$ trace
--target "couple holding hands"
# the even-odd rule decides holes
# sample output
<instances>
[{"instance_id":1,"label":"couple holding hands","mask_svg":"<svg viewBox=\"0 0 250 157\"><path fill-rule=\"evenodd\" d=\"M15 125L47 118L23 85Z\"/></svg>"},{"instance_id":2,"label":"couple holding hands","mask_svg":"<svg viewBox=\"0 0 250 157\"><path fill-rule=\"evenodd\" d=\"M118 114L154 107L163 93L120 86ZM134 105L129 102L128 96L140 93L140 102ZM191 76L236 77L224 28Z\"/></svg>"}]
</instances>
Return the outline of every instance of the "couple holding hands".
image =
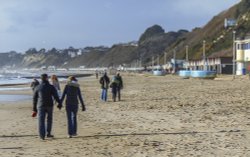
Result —
<instances>
[{"instance_id":1,"label":"couple holding hands","mask_svg":"<svg viewBox=\"0 0 250 157\"><path fill-rule=\"evenodd\" d=\"M32 117L35 117L38 113L38 127L40 139L44 140L46 136L47 138L51 138L55 137L51 134L53 117L53 113L54 99L58 104L57 106L60 110L62 107L62 103L66 96L66 101L65 106L67 115L68 127L68 137L71 138L77 135L77 119L78 105L80 100L82 111L86 110L81 93L79 83L78 85L77 79L73 76L69 77L69 79L64 89L61 99L59 98L58 93L55 87L49 83L47 74L42 74L41 77L41 84L40 84L34 89L33 102L33 112ZM45 125L45 120L47 116L47 125Z\"/></svg>"}]
</instances>

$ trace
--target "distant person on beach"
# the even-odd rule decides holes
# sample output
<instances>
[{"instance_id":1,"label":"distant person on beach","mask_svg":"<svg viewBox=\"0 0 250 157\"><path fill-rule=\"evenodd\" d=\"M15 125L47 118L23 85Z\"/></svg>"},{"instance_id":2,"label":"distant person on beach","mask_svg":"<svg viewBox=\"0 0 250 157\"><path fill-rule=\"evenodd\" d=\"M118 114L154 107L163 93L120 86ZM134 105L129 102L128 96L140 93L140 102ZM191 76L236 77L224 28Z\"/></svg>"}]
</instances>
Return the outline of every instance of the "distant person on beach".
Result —
<instances>
[{"instance_id":1,"label":"distant person on beach","mask_svg":"<svg viewBox=\"0 0 250 157\"><path fill-rule=\"evenodd\" d=\"M121 76L120 77L120 73L117 73L116 75L117 85L117 89L118 101L122 100L121 99L121 91L123 88L123 80Z\"/></svg>"},{"instance_id":2,"label":"distant person on beach","mask_svg":"<svg viewBox=\"0 0 250 157\"><path fill-rule=\"evenodd\" d=\"M56 89L59 97L61 97L61 90L59 81L57 76L55 75L51 75L51 83Z\"/></svg>"},{"instance_id":3,"label":"distant person on beach","mask_svg":"<svg viewBox=\"0 0 250 157\"><path fill-rule=\"evenodd\" d=\"M118 85L117 79L115 75L112 79L110 86L112 94L112 98L113 102L116 102L117 93Z\"/></svg>"},{"instance_id":4,"label":"distant person on beach","mask_svg":"<svg viewBox=\"0 0 250 157\"><path fill-rule=\"evenodd\" d=\"M96 79L98 79L98 75L99 75L97 70L95 71Z\"/></svg>"},{"instance_id":5,"label":"distant person on beach","mask_svg":"<svg viewBox=\"0 0 250 157\"><path fill-rule=\"evenodd\" d=\"M66 109L68 125L68 132L69 138L72 138L72 136L76 136L77 134L77 121L78 103L79 105L78 99L80 100L82 111L86 111L85 105L82 98L80 87L78 83L76 78L74 76L70 76L68 81L64 89L62 96L61 102L63 102L65 97L66 97Z\"/></svg>"},{"instance_id":6,"label":"distant person on beach","mask_svg":"<svg viewBox=\"0 0 250 157\"><path fill-rule=\"evenodd\" d=\"M34 91L36 87L40 84L38 80L35 78L33 78L33 80L30 86L32 89Z\"/></svg>"},{"instance_id":7,"label":"distant person on beach","mask_svg":"<svg viewBox=\"0 0 250 157\"><path fill-rule=\"evenodd\" d=\"M107 93L108 94L107 92L109 87L110 80L109 77L108 77L106 72L104 72L104 75L100 78L99 82L101 85L102 91L101 95L101 99L104 101L107 101L107 95L108 97Z\"/></svg>"},{"instance_id":8,"label":"distant person on beach","mask_svg":"<svg viewBox=\"0 0 250 157\"><path fill-rule=\"evenodd\" d=\"M53 101L53 97L58 103L58 108L61 109L62 105L59 98L56 90L54 86L49 83L47 74L42 74L41 76L41 80L42 80L41 84L36 87L34 91L33 100L33 112L32 116L35 117L37 112L38 112L38 119L39 133L40 139L44 140L45 138L46 135L48 139L54 137L51 133L52 128L53 112L53 108L54 104ZM45 121L47 115L47 125L45 128ZM47 136L46 134L47 132Z\"/></svg>"}]
</instances>

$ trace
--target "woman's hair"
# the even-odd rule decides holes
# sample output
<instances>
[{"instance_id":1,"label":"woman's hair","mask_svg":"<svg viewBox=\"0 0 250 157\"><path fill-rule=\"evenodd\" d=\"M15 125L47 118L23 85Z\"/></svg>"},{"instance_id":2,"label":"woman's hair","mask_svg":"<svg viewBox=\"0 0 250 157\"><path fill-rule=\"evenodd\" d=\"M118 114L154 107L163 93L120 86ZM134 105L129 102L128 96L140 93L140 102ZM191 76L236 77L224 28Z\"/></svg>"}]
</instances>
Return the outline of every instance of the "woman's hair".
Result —
<instances>
[{"instance_id":1,"label":"woman's hair","mask_svg":"<svg viewBox=\"0 0 250 157\"><path fill-rule=\"evenodd\" d=\"M56 75L51 75L51 80L54 81L58 81L58 79Z\"/></svg>"},{"instance_id":2,"label":"woman's hair","mask_svg":"<svg viewBox=\"0 0 250 157\"><path fill-rule=\"evenodd\" d=\"M70 81L77 81L77 79L73 76L69 76L68 79Z\"/></svg>"}]
</instances>

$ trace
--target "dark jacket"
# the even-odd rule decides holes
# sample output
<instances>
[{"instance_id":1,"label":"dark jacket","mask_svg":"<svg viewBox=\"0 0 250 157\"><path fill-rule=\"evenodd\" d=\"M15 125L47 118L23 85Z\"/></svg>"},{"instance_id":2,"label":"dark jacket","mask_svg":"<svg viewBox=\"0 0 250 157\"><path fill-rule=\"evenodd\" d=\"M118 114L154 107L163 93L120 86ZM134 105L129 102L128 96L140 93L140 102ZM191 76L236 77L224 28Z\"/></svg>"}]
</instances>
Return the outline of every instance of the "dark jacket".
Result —
<instances>
[{"instance_id":1,"label":"dark jacket","mask_svg":"<svg viewBox=\"0 0 250 157\"><path fill-rule=\"evenodd\" d=\"M110 86L112 93L116 93L117 91L118 86L117 82L113 81L112 82L110 85Z\"/></svg>"},{"instance_id":2,"label":"dark jacket","mask_svg":"<svg viewBox=\"0 0 250 157\"><path fill-rule=\"evenodd\" d=\"M79 85L77 82L71 81L73 82L68 82L65 87L63 93L61 100L61 102L63 102L66 95L66 105L77 105L79 104L78 99L79 98L81 104L84 109L85 107L81 93Z\"/></svg>"},{"instance_id":3,"label":"dark jacket","mask_svg":"<svg viewBox=\"0 0 250 157\"><path fill-rule=\"evenodd\" d=\"M54 86L52 85L47 81L43 81L42 83L35 88L33 98L33 111L36 111L37 113L37 108L44 107L53 107L53 97L60 105L61 103L56 90Z\"/></svg>"},{"instance_id":4,"label":"dark jacket","mask_svg":"<svg viewBox=\"0 0 250 157\"><path fill-rule=\"evenodd\" d=\"M108 89L110 81L109 77L106 75L105 75L101 77L99 82L100 82L102 90L103 89Z\"/></svg>"},{"instance_id":5,"label":"dark jacket","mask_svg":"<svg viewBox=\"0 0 250 157\"><path fill-rule=\"evenodd\" d=\"M120 76L116 76L117 84L118 88L121 89L123 88L123 81L121 76L119 75Z\"/></svg>"}]
</instances>

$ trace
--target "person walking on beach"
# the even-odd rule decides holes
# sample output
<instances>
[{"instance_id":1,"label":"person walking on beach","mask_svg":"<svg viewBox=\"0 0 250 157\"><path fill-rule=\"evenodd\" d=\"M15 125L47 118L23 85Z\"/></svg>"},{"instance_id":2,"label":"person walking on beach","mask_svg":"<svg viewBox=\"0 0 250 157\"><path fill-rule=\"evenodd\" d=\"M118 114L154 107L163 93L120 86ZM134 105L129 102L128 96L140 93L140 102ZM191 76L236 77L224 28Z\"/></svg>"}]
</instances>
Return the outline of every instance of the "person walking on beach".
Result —
<instances>
[{"instance_id":1,"label":"person walking on beach","mask_svg":"<svg viewBox=\"0 0 250 157\"><path fill-rule=\"evenodd\" d=\"M110 81L109 76L108 78L106 71L102 77L101 77L99 81L101 85L102 91L101 95L101 99L104 101L107 101L107 97L108 95L107 94L109 93L107 93L109 86Z\"/></svg>"},{"instance_id":2,"label":"person walking on beach","mask_svg":"<svg viewBox=\"0 0 250 157\"><path fill-rule=\"evenodd\" d=\"M36 87L40 84L38 80L35 78L33 78L33 80L30 86L32 89L34 91Z\"/></svg>"},{"instance_id":3,"label":"person walking on beach","mask_svg":"<svg viewBox=\"0 0 250 157\"><path fill-rule=\"evenodd\" d=\"M121 76L120 77L120 73L117 73L116 75L117 85L117 89L118 101L122 100L121 99L121 91L123 88L123 80Z\"/></svg>"},{"instance_id":4,"label":"person walking on beach","mask_svg":"<svg viewBox=\"0 0 250 157\"><path fill-rule=\"evenodd\" d=\"M80 87L78 83L76 78L74 76L70 76L69 79L69 80L65 86L62 96L61 102L63 102L65 97L66 97L66 109L68 125L68 132L69 138L72 138L72 136L76 136L77 134L77 121L78 103L79 105L78 99L80 100L82 111L86 111L85 105L82 98Z\"/></svg>"},{"instance_id":5,"label":"person walking on beach","mask_svg":"<svg viewBox=\"0 0 250 157\"><path fill-rule=\"evenodd\" d=\"M36 87L34 91L33 100L33 112L32 116L35 117L37 112L38 112L38 121L39 133L40 139L44 140L45 138L46 135L48 139L54 137L51 133L52 128L53 112L53 105L54 107L53 101L53 97L58 103L58 108L61 109L62 105L57 93L57 92L54 86L49 83L47 74L42 74L41 76L41 80L42 80L41 84ZM45 120L47 116L47 124L45 128ZM47 132L47 136L46 134Z\"/></svg>"},{"instance_id":6,"label":"person walking on beach","mask_svg":"<svg viewBox=\"0 0 250 157\"><path fill-rule=\"evenodd\" d=\"M58 80L58 77L55 75L51 75L51 84L54 86L57 91L59 97L61 97L61 91L60 84Z\"/></svg>"},{"instance_id":7,"label":"person walking on beach","mask_svg":"<svg viewBox=\"0 0 250 157\"><path fill-rule=\"evenodd\" d=\"M117 92L118 87L118 83L115 75L112 79L110 86L112 94L112 98L113 102L116 102Z\"/></svg>"},{"instance_id":8,"label":"person walking on beach","mask_svg":"<svg viewBox=\"0 0 250 157\"><path fill-rule=\"evenodd\" d=\"M98 71L96 69L95 74L97 80L98 78Z\"/></svg>"}]
</instances>

